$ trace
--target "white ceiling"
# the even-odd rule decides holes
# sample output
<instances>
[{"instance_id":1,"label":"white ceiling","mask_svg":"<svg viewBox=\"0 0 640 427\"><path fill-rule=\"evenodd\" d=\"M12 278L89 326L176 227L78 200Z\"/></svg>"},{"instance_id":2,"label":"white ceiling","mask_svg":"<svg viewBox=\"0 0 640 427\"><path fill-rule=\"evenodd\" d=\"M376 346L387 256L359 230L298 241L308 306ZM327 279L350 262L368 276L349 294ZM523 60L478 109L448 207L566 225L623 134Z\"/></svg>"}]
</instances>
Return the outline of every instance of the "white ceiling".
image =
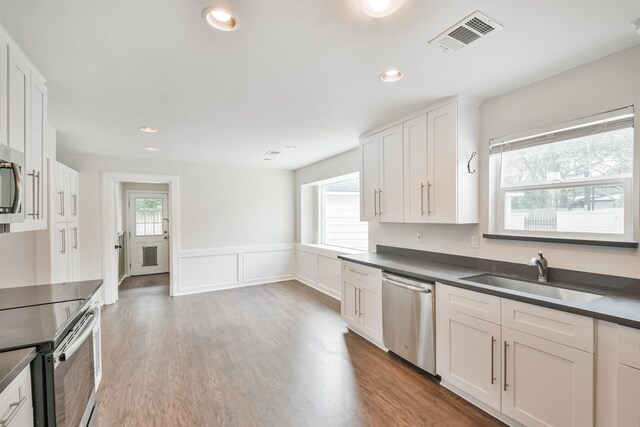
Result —
<instances>
[{"instance_id":1,"label":"white ceiling","mask_svg":"<svg viewBox=\"0 0 640 427\"><path fill-rule=\"evenodd\" d=\"M355 1L299 0L268 1L118 1L76 0L0 1L0 20L49 81L49 120L58 130L59 150L68 151L294 169L355 147L360 134L444 97L460 94L486 99L640 43L640 39L630 22L640 17L640 1L408 1L397 13L382 19L369 18L356 10ZM476 42L456 53L445 53L426 42L476 9L502 24L504 29ZM221 32L209 27L201 17L202 10L209 5L223 5L237 16L242 24L236 32ZM396 83L382 83L377 75L392 66L402 70L406 78ZM262 155L269 149L284 151L274 161L265 162ZM142 134L138 126L153 125L161 130L156 134ZM144 152L145 145L159 146L160 152ZM283 150L289 143L299 147L294 151Z\"/></svg>"}]
</instances>

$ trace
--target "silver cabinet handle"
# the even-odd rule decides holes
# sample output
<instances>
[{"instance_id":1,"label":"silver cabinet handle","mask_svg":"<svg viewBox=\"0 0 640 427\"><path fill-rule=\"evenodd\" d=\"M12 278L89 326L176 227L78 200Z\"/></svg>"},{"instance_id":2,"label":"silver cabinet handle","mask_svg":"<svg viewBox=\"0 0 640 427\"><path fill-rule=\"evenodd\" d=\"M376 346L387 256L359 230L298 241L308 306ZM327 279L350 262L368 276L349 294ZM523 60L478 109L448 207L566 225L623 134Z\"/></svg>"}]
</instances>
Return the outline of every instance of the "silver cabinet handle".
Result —
<instances>
[{"instance_id":1,"label":"silver cabinet handle","mask_svg":"<svg viewBox=\"0 0 640 427\"><path fill-rule=\"evenodd\" d=\"M37 218L36 206L36 170L31 170L33 171L27 175L32 178L32 213L26 215L33 217L31 218L35 219Z\"/></svg>"},{"instance_id":2,"label":"silver cabinet handle","mask_svg":"<svg viewBox=\"0 0 640 427\"><path fill-rule=\"evenodd\" d=\"M61 233L61 240L62 246L61 244L61 249L60 253L65 254L66 252L66 236L65 229L61 229L59 232Z\"/></svg>"},{"instance_id":3,"label":"silver cabinet handle","mask_svg":"<svg viewBox=\"0 0 640 427\"><path fill-rule=\"evenodd\" d=\"M428 215L431 215L432 211L431 210L431 186L432 186L430 182L428 182L427 185L427 209Z\"/></svg>"},{"instance_id":4,"label":"silver cabinet handle","mask_svg":"<svg viewBox=\"0 0 640 427\"><path fill-rule=\"evenodd\" d=\"M507 378L507 352L508 344L506 340L504 343L504 386L503 390L506 392L508 387Z\"/></svg>"},{"instance_id":5,"label":"silver cabinet handle","mask_svg":"<svg viewBox=\"0 0 640 427\"><path fill-rule=\"evenodd\" d=\"M72 215L74 216L78 216L77 196L77 195L78 194L73 194L72 196L73 204L73 208Z\"/></svg>"},{"instance_id":6,"label":"silver cabinet handle","mask_svg":"<svg viewBox=\"0 0 640 427\"><path fill-rule=\"evenodd\" d=\"M376 216L378 215L377 206L377 189L374 189L374 216Z\"/></svg>"},{"instance_id":7,"label":"silver cabinet handle","mask_svg":"<svg viewBox=\"0 0 640 427\"><path fill-rule=\"evenodd\" d=\"M361 306L361 297L362 289L360 288L358 288L358 305L359 317L362 317L363 314Z\"/></svg>"},{"instance_id":8,"label":"silver cabinet handle","mask_svg":"<svg viewBox=\"0 0 640 427\"><path fill-rule=\"evenodd\" d=\"M495 381L494 364L494 349L496 340L492 335L491 340L491 384L493 385Z\"/></svg>"},{"instance_id":9,"label":"silver cabinet handle","mask_svg":"<svg viewBox=\"0 0 640 427\"><path fill-rule=\"evenodd\" d=\"M40 219L41 217L41 201L42 197L41 190L41 171L38 171L36 176L37 182L37 218Z\"/></svg>"},{"instance_id":10,"label":"silver cabinet handle","mask_svg":"<svg viewBox=\"0 0 640 427\"><path fill-rule=\"evenodd\" d=\"M60 216L64 216L65 212L64 211L64 191L60 191L58 192L59 196L59 201L60 205L59 214Z\"/></svg>"},{"instance_id":11,"label":"silver cabinet handle","mask_svg":"<svg viewBox=\"0 0 640 427\"><path fill-rule=\"evenodd\" d=\"M354 315L358 316L359 315L357 305L357 296L358 288L355 288L354 286Z\"/></svg>"},{"instance_id":12,"label":"silver cabinet handle","mask_svg":"<svg viewBox=\"0 0 640 427\"><path fill-rule=\"evenodd\" d=\"M364 276L368 276L368 273L359 272L359 271L351 269L349 269L350 272Z\"/></svg>"},{"instance_id":13,"label":"silver cabinet handle","mask_svg":"<svg viewBox=\"0 0 640 427\"><path fill-rule=\"evenodd\" d=\"M382 209L381 196L383 191L384 190L380 189L378 191L378 205L379 215L381 216L383 213Z\"/></svg>"},{"instance_id":14,"label":"silver cabinet handle","mask_svg":"<svg viewBox=\"0 0 640 427\"><path fill-rule=\"evenodd\" d=\"M26 401L27 399L27 395L20 397L19 401L11 403L9 406L11 410L8 416L0 421L0 427L8 427Z\"/></svg>"},{"instance_id":15,"label":"silver cabinet handle","mask_svg":"<svg viewBox=\"0 0 640 427\"><path fill-rule=\"evenodd\" d=\"M425 187L424 183L421 182L420 185L420 191L421 209L421 214L423 217L425 213L424 208L424 187Z\"/></svg>"},{"instance_id":16,"label":"silver cabinet handle","mask_svg":"<svg viewBox=\"0 0 640 427\"><path fill-rule=\"evenodd\" d=\"M74 232L74 244L73 249L78 249L78 229L79 228L75 227L72 229Z\"/></svg>"}]
</instances>

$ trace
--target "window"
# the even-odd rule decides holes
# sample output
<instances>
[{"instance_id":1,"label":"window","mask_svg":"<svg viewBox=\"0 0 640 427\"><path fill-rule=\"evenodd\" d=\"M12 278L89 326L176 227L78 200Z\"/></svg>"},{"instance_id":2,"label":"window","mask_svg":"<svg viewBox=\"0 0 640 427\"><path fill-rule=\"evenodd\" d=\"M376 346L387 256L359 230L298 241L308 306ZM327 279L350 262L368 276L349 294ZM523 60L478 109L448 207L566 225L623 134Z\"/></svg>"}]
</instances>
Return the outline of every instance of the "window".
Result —
<instances>
[{"instance_id":1,"label":"window","mask_svg":"<svg viewBox=\"0 0 640 427\"><path fill-rule=\"evenodd\" d=\"M529 136L492 141L490 152L491 178L493 185L494 230L498 234L597 240L628 241L633 240L632 183L634 147L633 108L631 107L582 120Z\"/></svg>"},{"instance_id":2,"label":"window","mask_svg":"<svg viewBox=\"0 0 640 427\"><path fill-rule=\"evenodd\" d=\"M135 198L135 220L136 236L159 236L163 234L163 213L162 198Z\"/></svg>"},{"instance_id":3,"label":"window","mask_svg":"<svg viewBox=\"0 0 640 427\"><path fill-rule=\"evenodd\" d=\"M318 186L319 202L319 242L326 245L355 249L364 251L368 250L368 223L360 221L359 178L349 178Z\"/></svg>"}]
</instances>

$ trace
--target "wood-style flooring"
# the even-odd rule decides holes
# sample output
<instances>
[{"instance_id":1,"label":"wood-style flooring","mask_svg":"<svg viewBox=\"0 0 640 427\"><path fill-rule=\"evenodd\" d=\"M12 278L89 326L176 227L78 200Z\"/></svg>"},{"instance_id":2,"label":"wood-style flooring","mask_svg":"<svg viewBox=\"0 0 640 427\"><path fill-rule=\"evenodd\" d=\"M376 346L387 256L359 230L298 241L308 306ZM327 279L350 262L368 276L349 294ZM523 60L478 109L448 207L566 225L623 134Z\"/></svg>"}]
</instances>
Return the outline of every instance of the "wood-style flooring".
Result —
<instances>
[{"instance_id":1,"label":"wood-style flooring","mask_svg":"<svg viewBox=\"0 0 640 427\"><path fill-rule=\"evenodd\" d=\"M347 329L340 316L340 302L295 281L290 281L173 298L168 296L168 274L130 278L120 287L120 300L114 305L104 307L102 319L103 376L98 395L99 426L485 426L502 425L498 421L456 396L401 360L384 352Z\"/></svg>"}]
</instances>

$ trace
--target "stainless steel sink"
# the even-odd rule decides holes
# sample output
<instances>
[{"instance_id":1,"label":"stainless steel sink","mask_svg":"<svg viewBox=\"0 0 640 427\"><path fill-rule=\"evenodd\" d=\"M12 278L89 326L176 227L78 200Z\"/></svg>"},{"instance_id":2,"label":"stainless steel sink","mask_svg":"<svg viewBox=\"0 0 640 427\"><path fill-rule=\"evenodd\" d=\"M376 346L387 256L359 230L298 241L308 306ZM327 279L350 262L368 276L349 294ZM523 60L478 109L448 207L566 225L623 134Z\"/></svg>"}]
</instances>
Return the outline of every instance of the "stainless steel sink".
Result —
<instances>
[{"instance_id":1,"label":"stainless steel sink","mask_svg":"<svg viewBox=\"0 0 640 427\"><path fill-rule=\"evenodd\" d=\"M532 282L499 276L491 274L483 274L462 278L466 280L473 282L496 287L530 294L569 302L577 304L587 304L603 296L601 295L584 292L557 287L550 284L539 282Z\"/></svg>"}]
</instances>

